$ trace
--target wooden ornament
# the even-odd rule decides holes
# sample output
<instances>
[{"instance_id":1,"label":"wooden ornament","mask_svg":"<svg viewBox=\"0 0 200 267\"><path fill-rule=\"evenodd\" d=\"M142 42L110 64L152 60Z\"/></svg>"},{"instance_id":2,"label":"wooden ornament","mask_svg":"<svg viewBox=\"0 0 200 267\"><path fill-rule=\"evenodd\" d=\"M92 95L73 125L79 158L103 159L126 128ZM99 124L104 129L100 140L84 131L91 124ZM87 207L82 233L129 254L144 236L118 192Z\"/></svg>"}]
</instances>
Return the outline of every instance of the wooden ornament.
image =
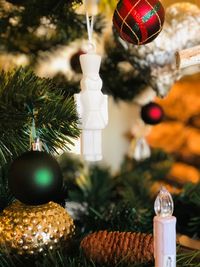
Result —
<instances>
[{"instance_id":1,"label":"wooden ornament","mask_svg":"<svg viewBox=\"0 0 200 267\"><path fill-rule=\"evenodd\" d=\"M198 240L191 239L191 238L185 235L178 235L177 238L178 243L183 247L194 250L200 250L200 241Z\"/></svg>"},{"instance_id":2,"label":"wooden ornament","mask_svg":"<svg viewBox=\"0 0 200 267\"><path fill-rule=\"evenodd\" d=\"M199 65L200 65L200 46L196 46L194 47L180 51L176 53L176 63L177 69L181 69L192 66Z\"/></svg>"}]
</instances>

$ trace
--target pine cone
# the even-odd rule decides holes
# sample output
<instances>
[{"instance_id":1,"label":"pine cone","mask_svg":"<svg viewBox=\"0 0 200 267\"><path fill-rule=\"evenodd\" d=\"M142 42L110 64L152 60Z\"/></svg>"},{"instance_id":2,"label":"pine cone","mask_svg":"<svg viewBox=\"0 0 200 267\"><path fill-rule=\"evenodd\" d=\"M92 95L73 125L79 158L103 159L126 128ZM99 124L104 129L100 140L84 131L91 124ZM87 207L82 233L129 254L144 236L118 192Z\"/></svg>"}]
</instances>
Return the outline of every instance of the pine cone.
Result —
<instances>
[{"instance_id":1,"label":"pine cone","mask_svg":"<svg viewBox=\"0 0 200 267\"><path fill-rule=\"evenodd\" d=\"M139 233L123 232L114 232L101 231L90 234L83 239L81 243L81 247L85 253L86 257L98 263L103 264L107 264L113 266L120 262L128 264L139 263L144 263L148 262L153 261L153 236L150 234Z\"/></svg>"}]
</instances>

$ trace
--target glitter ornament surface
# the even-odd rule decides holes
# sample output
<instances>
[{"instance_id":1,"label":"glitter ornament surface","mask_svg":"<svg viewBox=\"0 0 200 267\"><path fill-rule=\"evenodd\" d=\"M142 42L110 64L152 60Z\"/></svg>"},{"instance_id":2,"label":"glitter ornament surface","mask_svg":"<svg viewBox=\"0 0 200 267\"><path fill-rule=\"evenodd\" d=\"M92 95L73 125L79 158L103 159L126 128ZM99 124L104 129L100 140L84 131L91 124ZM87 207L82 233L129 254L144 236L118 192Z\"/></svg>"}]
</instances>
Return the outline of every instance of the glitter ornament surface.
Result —
<instances>
[{"instance_id":1,"label":"glitter ornament surface","mask_svg":"<svg viewBox=\"0 0 200 267\"><path fill-rule=\"evenodd\" d=\"M5 249L5 252L11 254L25 255L27 254L32 255L36 255L43 252L60 248L63 244L67 245L72 237L74 233L75 227L73 221L64 208L54 202L50 202L46 204L38 206L28 206L18 201L16 201L8 207L3 211L0 217L0 245L3 250Z\"/></svg>"}]
</instances>

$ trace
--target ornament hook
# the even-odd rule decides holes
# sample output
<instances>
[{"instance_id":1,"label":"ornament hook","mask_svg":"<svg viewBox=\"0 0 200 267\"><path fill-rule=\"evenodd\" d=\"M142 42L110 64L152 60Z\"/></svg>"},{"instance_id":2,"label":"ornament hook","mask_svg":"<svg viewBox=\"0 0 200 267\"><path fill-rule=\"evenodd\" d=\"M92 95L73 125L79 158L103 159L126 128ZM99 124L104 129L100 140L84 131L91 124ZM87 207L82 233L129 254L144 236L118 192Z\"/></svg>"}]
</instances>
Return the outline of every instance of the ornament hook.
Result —
<instances>
[{"instance_id":1,"label":"ornament hook","mask_svg":"<svg viewBox=\"0 0 200 267\"><path fill-rule=\"evenodd\" d=\"M93 37L94 21L94 15L91 15L90 17L89 13L88 8L89 10L88 6L88 2L86 1L85 1L86 17L87 26L88 40L88 45L87 52L90 53L94 53L96 51L96 47L93 41Z\"/></svg>"},{"instance_id":2,"label":"ornament hook","mask_svg":"<svg viewBox=\"0 0 200 267\"><path fill-rule=\"evenodd\" d=\"M34 151L42 151L42 144L38 135L37 134L35 122L35 114L34 109L27 105L27 107L30 113L31 113L32 119L32 123L30 129L30 149Z\"/></svg>"}]
</instances>

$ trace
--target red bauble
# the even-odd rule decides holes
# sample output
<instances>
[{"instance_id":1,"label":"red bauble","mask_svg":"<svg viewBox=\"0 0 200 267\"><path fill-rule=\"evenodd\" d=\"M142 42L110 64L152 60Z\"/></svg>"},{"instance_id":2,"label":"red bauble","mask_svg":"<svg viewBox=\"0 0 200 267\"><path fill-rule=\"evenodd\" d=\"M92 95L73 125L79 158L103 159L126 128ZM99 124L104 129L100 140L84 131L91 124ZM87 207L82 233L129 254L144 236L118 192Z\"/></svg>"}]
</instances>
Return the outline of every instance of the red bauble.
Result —
<instances>
[{"instance_id":1,"label":"red bauble","mask_svg":"<svg viewBox=\"0 0 200 267\"><path fill-rule=\"evenodd\" d=\"M142 107L141 112L141 117L142 119L146 124L155 125L161 122L164 116L164 112L161 106L156 103L151 102L151 103L148 104Z\"/></svg>"},{"instance_id":2,"label":"red bauble","mask_svg":"<svg viewBox=\"0 0 200 267\"><path fill-rule=\"evenodd\" d=\"M82 72L81 69L80 61L79 59L82 54L84 54L86 53L81 50L79 50L79 51L73 54L70 60L70 64L73 71L77 73L81 73Z\"/></svg>"},{"instance_id":3,"label":"red bauble","mask_svg":"<svg viewBox=\"0 0 200 267\"><path fill-rule=\"evenodd\" d=\"M146 44L154 40L158 35L161 32L164 21L165 16L165 12L163 7L159 0L120 0L118 4L114 13L113 19L113 23L115 28L119 34L122 39L128 42L138 45Z\"/></svg>"}]
</instances>

